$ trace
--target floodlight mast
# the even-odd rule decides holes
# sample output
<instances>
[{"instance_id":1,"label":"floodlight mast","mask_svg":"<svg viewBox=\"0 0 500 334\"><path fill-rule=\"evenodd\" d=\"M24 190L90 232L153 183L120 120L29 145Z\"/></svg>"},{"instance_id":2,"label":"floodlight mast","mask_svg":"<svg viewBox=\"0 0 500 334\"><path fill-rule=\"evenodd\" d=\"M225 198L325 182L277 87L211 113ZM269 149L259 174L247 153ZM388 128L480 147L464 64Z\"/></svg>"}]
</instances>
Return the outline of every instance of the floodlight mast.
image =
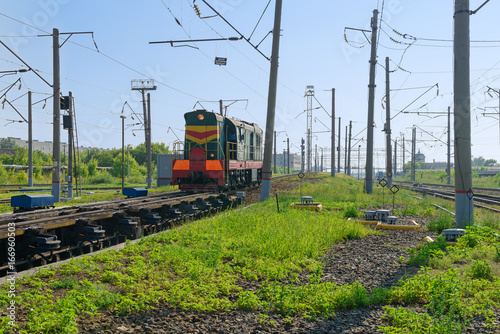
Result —
<instances>
[{"instance_id":1,"label":"floodlight mast","mask_svg":"<svg viewBox=\"0 0 500 334\"><path fill-rule=\"evenodd\" d=\"M148 94L148 101L146 102L145 92L148 91L157 89L157 85L156 87L153 79L136 79L131 81L131 90L135 90L140 91L142 95L143 113L144 123L145 139L146 153L147 173L147 177L146 181L148 189L152 187L151 153L151 115L149 93Z\"/></svg>"}]
</instances>

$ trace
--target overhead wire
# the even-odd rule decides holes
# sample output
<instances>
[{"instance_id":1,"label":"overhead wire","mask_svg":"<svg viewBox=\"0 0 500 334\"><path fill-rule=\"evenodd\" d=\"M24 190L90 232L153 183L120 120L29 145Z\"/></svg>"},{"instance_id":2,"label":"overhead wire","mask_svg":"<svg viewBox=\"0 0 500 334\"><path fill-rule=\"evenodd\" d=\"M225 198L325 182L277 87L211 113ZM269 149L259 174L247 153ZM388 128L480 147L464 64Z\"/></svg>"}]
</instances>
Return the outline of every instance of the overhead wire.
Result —
<instances>
[{"instance_id":1,"label":"overhead wire","mask_svg":"<svg viewBox=\"0 0 500 334\"><path fill-rule=\"evenodd\" d=\"M98 49L93 49L89 47L75 42L70 40L67 41L67 42L91 51L96 52L106 58L133 72L138 74L146 78L153 79L149 75L145 74L140 71L135 69L116 59L102 52ZM200 98L192 94L188 93L176 88L169 85L159 80L154 80L159 84L170 89L182 94L193 98L200 99ZM0 12L0 15L22 24L28 26L32 28L50 35L50 33L44 30L12 17Z\"/></svg>"}]
</instances>

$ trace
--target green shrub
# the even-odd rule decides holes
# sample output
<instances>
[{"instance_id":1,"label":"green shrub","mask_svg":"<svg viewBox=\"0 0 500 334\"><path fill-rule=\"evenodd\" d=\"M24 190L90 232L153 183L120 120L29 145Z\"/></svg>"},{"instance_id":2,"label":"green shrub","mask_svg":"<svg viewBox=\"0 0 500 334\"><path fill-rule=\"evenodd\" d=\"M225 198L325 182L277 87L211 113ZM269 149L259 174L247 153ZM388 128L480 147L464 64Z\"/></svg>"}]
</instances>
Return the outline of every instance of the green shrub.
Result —
<instances>
[{"instance_id":1,"label":"green shrub","mask_svg":"<svg viewBox=\"0 0 500 334\"><path fill-rule=\"evenodd\" d=\"M408 265L419 266L429 266L429 260L434 257L443 257L445 253L444 252L446 249L447 245L443 237L439 237L436 241L432 242L425 243L419 250L413 249L410 250L410 258L408 261Z\"/></svg>"},{"instance_id":2,"label":"green shrub","mask_svg":"<svg viewBox=\"0 0 500 334\"><path fill-rule=\"evenodd\" d=\"M428 225L428 229L435 232L439 234L441 234L443 230L452 228L454 223L453 218L451 215L447 214L442 214L435 218L431 218L431 219Z\"/></svg>"},{"instance_id":3,"label":"green shrub","mask_svg":"<svg viewBox=\"0 0 500 334\"><path fill-rule=\"evenodd\" d=\"M358 217L359 213L359 212L358 208L354 206L351 206L349 207L343 211L343 214L344 218L353 218Z\"/></svg>"},{"instance_id":4,"label":"green shrub","mask_svg":"<svg viewBox=\"0 0 500 334\"><path fill-rule=\"evenodd\" d=\"M92 176L85 179L86 183L93 184L110 184L116 182L116 179L112 176L109 174L105 172L106 173L100 173L94 176Z\"/></svg>"},{"instance_id":5,"label":"green shrub","mask_svg":"<svg viewBox=\"0 0 500 334\"><path fill-rule=\"evenodd\" d=\"M472 278L477 279L481 279L492 280L493 278L492 269L491 265L487 262L483 260L475 260L471 265L469 272Z\"/></svg>"}]
</instances>

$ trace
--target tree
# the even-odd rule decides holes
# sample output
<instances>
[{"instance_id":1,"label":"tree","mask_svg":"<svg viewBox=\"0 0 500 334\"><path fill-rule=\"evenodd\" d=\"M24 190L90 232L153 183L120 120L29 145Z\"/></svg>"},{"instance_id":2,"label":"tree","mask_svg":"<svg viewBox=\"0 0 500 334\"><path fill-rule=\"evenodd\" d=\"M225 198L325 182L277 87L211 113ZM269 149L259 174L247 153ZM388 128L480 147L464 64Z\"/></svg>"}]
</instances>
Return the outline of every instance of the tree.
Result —
<instances>
[{"instance_id":1,"label":"tree","mask_svg":"<svg viewBox=\"0 0 500 334\"><path fill-rule=\"evenodd\" d=\"M479 167L483 166L485 162L485 157L484 159L481 155L480 157L473 158L472 161L472 166L475 167Z\"/></svg>"},{"instance_id":2,"label":"tree","mask_svg":"<svg viewBox=\"0 0 500 334\"><path fill-rule=\"evenodd\" d=\"M18 146L14 143L16 142L10 138L5 138L7 139L2 139L0 142L0 148L9 149L14 149Z\"/></svg>"},{"instance_id":3,"label":"tree","mask_svg":"<svg viewBox=\"0 0 500 334\"><path fill-rule=\"evenodd\" d=\"M494 159L488 159L484 162L484 166L489 167L493 166L498 162Z\"/></svg>"}]
</instances>

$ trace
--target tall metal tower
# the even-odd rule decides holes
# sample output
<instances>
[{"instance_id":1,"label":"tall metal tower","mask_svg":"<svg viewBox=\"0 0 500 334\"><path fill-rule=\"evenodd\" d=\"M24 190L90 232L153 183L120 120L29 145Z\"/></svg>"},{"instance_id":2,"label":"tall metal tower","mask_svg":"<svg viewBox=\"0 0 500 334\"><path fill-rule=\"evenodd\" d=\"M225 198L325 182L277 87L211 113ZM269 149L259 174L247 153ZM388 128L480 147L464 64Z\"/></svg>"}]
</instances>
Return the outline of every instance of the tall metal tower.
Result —
<instances>
[{"instance_id":1,"label":"tall metal tower","mask_svg":"<svg viewBox=\"0 0 500 334\"><path fill-rule=\"evenodd\" d=\"M152 178L151 155L151 116L149 94L148 92L148 100L146 101L145 95L145 91L156 90L157 88L154 83L154 79L136 79L131 81L131 89L134 90L140 91L142 95L144 127L145 133L146 158L147 170L147 176L146 181L148 190L152 187Z\"/></svg>"},{"instance_id":2,"label":"tall metal tower","mask_svg":"<svg viewBox=\"0 0 500 334\"><path fill-rule=\"evenodd\" d=\"M310 85L306 86L306 91L305 95L307 98L307 171L310 172L312 171L312 102L314 95L314 87L313 85Z\"/></svg>"}]
</instances>

